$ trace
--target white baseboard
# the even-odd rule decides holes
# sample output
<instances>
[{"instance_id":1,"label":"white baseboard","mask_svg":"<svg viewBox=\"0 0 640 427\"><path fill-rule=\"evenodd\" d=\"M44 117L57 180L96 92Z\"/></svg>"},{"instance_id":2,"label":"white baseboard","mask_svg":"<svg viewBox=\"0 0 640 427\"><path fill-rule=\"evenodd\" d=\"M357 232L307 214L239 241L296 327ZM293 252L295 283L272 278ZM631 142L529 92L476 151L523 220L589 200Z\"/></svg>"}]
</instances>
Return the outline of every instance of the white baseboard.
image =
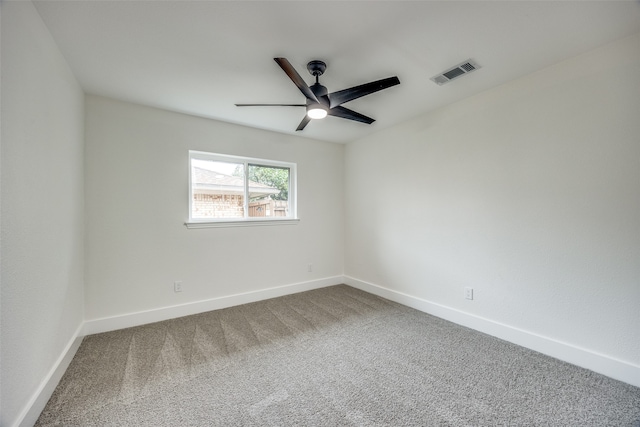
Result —
<instances>
[{"instance_id":1,"label":"white baseboard","mask_svg":"<svg viewBox=\"0 0 640 427\"><path fill-rule=\"evenodd\" d=\"M325 287L344 283L343 275L276 287L215 298L140 312L130 313L111 317L85 321L83 335L88 335L116 330L175 318L239 305Z\"/></svg>"},{"instance_id":2,"label":"white baseboard","mask_svg":"<svg viewBox=\"0 0 640 427\"><path fill-rule=\"evenodd\" d=\"M34 425L51 396L70 363L77 351L83 339L82 333L83 324L80 324L70 340L61 354L54 364L52 368L42 381L37 389L17 419L13 424L14 427L30 427Z\"/></svg>"},{"instance_id":3,"label":"white baseboard","mask_svg":"<svg viewBox=\"0 0 640 427\"><path fill-rule=\"evenodd\" d=\"M635 365L604 355L560 341L474 315L455 309L360 280L349 276L344 276L344 283L355 288L374 294L398 303L493 336L561 360L599 373L635 386L640 388L640 366Z\"/></svg>"}]
</instances>

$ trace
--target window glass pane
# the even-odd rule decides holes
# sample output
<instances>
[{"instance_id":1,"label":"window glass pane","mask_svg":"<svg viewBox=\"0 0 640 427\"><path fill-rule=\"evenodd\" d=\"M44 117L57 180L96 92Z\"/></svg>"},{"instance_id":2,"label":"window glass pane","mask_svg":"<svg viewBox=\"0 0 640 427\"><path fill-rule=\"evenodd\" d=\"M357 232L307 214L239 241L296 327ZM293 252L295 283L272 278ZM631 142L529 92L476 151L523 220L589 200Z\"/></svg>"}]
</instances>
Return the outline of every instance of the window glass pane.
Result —
<instances>
[{"instance_id":1,"label":"window glass pane","mask_svg":"<svg viewBox=\"0 0 640 427\"><path fill-rule=\"evenodd\" d=\"M271 221L296 219L296 165L293 163L195 151L189 151L190 182L189 219L199 223L223 223L244 222L251 225L250 219Z\"/></svg>"},{"instance_id":2,"label":"window glass pane","mask_svg":"<svg viewBox=\"0 0 640 427\"><path fill-rule=\"evenodd\" d=\"M289 217L289 197L290 169L288 168L248 164L249 192L249 217Z\"/></svg>"},{"instance_id":3,"label":"window glass pane","mask_svg":"<svg viewBox=\"0 0 640 427\"><path fill-rule=\"evenodd\" d=\"M191 164L192 206L191 217L199 219L214 218L244 218L244 167L243 163L237 163L192 159Z\"/></svg>"}]
</instances>

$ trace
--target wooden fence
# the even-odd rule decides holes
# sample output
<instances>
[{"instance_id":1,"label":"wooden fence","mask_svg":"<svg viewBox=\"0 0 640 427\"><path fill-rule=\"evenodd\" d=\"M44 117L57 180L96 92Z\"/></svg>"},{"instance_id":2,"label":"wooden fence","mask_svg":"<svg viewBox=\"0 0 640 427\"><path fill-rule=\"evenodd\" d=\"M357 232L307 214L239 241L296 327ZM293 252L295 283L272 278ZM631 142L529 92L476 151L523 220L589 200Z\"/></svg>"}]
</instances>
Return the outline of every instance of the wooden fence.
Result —
<instances>
[{"instance_id":1,"label":"wooden fence","mask_svg":"<svg viewBox=\"0 0 640 427\"><path fill-rule=\"evenodd\" d=\"M288 201L284 200L259 200L261 201L249 202L249 217L286 217L287 215Z\"/></svg>"}]
</instances>

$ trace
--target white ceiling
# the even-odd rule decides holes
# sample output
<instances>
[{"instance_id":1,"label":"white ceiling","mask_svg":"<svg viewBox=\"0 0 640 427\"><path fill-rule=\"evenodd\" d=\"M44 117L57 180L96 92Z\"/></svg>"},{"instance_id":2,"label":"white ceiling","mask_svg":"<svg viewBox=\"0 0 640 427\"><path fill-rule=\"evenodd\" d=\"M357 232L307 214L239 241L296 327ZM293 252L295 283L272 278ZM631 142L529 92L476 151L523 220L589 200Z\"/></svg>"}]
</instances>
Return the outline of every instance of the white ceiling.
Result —
<instances>
[{"instance_id":1,"label":"white ceiling","mask_svg":"<svg viewBox=\"0 0 640 427\"><path fill-rule=\"evenodd\" d=\"M263 1L35 1L35 5L85 92L161 108L294 135L305 109L292 107L235 107L234 103L304 103L303 96L272 58L286 57L310 85L314 80L306 70L306 62L315 59L326 61L328 68L320 80L331 92L397 74L402 84L350 102L344 106L376 119L372 126L334 117L311 122L299 136L344 143L504 83L625 36L640 31L640 2L636 1ZM467 59L474 59L482 69L439 87L429 78Z\"/></svg>"}]
</instances>

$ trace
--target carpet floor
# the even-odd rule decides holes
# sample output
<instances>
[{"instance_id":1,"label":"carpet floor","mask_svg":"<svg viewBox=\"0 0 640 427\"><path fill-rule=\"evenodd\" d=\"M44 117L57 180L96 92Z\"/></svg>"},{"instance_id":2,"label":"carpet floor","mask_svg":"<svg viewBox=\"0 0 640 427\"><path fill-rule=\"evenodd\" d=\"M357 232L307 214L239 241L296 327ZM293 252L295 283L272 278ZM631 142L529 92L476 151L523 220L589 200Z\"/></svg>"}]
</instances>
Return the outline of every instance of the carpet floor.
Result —
<instances>
[{"instance_id":1,"label":"carpet floor","mask_svg":"<svg viewBox=\"0 0 640 427\"><path fill-rule=\"evenodd\" d=\"M35 425L39 426L446 426L640 426L640 389L344 285L340 285L142 326L85 337L74 358Z\"/></svg>"}]
</instances>

